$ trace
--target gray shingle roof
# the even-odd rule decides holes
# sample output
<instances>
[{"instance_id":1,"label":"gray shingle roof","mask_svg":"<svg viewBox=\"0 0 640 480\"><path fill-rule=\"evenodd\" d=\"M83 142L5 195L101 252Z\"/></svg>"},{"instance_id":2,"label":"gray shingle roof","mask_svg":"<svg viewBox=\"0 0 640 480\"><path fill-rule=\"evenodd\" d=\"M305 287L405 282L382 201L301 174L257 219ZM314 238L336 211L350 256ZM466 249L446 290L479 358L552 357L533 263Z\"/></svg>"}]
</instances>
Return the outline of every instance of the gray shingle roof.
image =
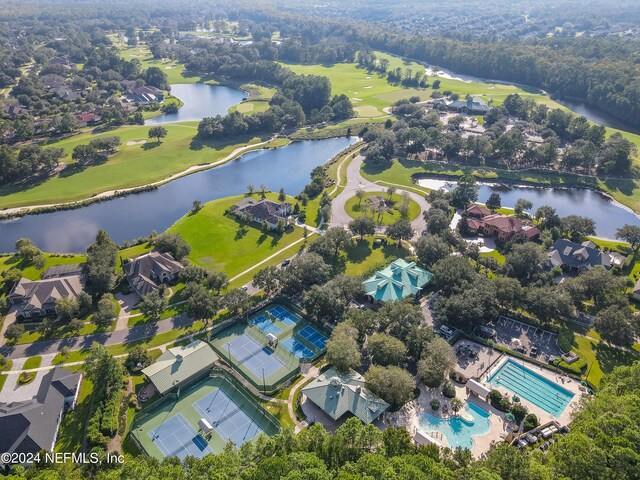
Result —
<instances>
[{"instance_id":1,"label":"gray shingle roof","mask_svg":"<svg viewBox=\"0 0 640 480\"><path fill-rule=\"evenodd\" d=\"M163 275L174 276L184 268L182 264L175 260L170 253L151 252L133 259L130 262L123 264L123 269L128 280L139 295L143 296L153 291L158 289L158 281Z\"/></svg>"},{"instance_id":2,"label":"gray shingle roof","mask_svg":"<svg viewBox=\"0 0 640 480\"><path fill-rule=\"evenodd\" d=\"M10 294L10 299L14 302L21 302L23 311L27 311L33 309L51 309L55 307L55 301L60 298L65 297L76 298L83 289L83 279L78 275L70 275L63 277L46 279L35 281L23 278L15 285Z\"/></svg>"},{"instance_id":3,"label":"gray shingle roof","mask_svg":"<svg viewBox=\"0 0 640 480\"><path fill-rule=\"evenodd\" d=\"M550 249L548 253L549 263L550 267L566 266L578 270L590 269L599 266L606 268L610 268L610 257L593 248L573 242L567 239L558 239Z\"/></svg>"},{"instance_id":4,"label":"gray shingle roof","mask_svg":"<svg viewBox=\"0 0 640 480\"><path fill-rule=\"evenodd\" d=\"M301 390L309 399L332 418L336 420L348 412L358 417L363 423L368 424L373 421L389 408L389 404L365 388L364 377L353 371L342 374L334 369L330 369Z\"/></svg>"}]
</instances>

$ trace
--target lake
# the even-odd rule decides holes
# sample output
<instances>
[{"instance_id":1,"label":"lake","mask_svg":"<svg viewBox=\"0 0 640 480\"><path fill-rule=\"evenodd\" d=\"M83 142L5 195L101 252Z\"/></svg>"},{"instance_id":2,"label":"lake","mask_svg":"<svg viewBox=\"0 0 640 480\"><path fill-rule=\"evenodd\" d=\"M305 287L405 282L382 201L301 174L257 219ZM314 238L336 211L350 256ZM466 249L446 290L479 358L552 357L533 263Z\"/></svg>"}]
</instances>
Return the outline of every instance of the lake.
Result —
<instances>
[{"instance_id":1,"label":"lake","mask_svg":"<svg viewBox=\"0 0 640 480\"><path fill-rule=\"evenodd\" d=\"M617 229L626 224L640 225L640 218L634 213L619 203L596 191L588 189L570 189L522 186L506 186L479 182L478 202L485 203L491 193L500 193L502 205L506 207L513 207L517 199L522 198L532 201L533 207L530 214L543 205L553 206L560 217L571 215L579 215L588 217L594 220L596 224L596 235L604 238L615 239L615 233ZM444 188L448 190L455 188L455 182L439 179L428 179L418 180L418 184L431 189Z\"/></svg>"},{"instance_id":2,"label":"lake","mask_svg":"<svg viewBox=\"0 0 640 480\"><path fill-rule=\"evenodd\" d=\"M170 182L155 190L113 199L81 208L0 221L0 252L14 251L16 239L23 237L31 238L42 250L50 252L71 253L83 252L94 239L98 229L105 229L114 241L120 244L125 241L148 235L154 230L161 232L168 228L191 209L194 200L207 201L240 194L246 191L246 184L256 185L265 184L270 190L277 191L282 187L289 195L297 195L310 180L309 175L313 168L325 163L341 151L357 141L358 137L342 138L297 142L281 148L248 152L241 157L218 167L198 172Z\"/></svg>"},{"instance_id":3,"label":"lake","mask_svg":"<svg viewBox=\"0 0 640 480\"><path fill-rule=\"evenodd\" d=\"M195 84L175 84L171 85L171 94L181 100L184 105L180 107L177 113L171 114L165 114L146 120L144 125L155 125L174 122L189 121L199 121L206 117L211 117L217 115L226 115L229 108L242 102L243 99L247 97L247 93L237 89L225 86L217 86L193 83Z\"/></svg>"}]
</instances>

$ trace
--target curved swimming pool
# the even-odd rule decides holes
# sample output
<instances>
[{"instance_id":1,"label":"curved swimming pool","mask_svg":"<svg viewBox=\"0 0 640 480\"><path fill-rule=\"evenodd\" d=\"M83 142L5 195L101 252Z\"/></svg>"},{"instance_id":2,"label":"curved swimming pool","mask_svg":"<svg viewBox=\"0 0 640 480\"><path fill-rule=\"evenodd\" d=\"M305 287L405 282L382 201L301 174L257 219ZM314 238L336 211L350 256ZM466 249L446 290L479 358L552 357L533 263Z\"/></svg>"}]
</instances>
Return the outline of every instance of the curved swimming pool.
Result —
<instances>
[{"instance_id":1,"label":"curved swimming pool","mask_svg":"<svg viewBox=\"0 0 640 480\"><path fill-rule=\"evenodd\" d=\"M446 419L441 419L427 412L423 413L419 423L420 429L427 433L435 431L439 432L445 436L451 448L464 448L471 449L473 446L473 437L486 434L490 429L489 413L474 403L466 402L465 411L472 420L457 416Z\"/></svg>"}]
</instances>

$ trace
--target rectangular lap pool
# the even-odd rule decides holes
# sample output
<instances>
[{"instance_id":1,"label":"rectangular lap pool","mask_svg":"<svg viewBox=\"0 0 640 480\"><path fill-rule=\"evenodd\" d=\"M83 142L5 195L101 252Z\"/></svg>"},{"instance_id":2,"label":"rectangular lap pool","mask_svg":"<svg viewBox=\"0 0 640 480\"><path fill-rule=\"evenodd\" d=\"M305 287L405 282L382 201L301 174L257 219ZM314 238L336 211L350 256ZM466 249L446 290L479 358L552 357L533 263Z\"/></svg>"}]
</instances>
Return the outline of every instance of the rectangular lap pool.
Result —
<instances>
[{"instance_id":1,"label":"rectangular lap pool","mask_svg":"<svg viewBox=\"0 0 640 480\"><path fill-rule=\"evenodd\" d=\"M488 378L488 382L492 387L501 386L516 394L554 416L559 417L563 412L570 402L574 395L566 389L514 361L510 359L505 362Z\"/></svg>"}]
</instances>

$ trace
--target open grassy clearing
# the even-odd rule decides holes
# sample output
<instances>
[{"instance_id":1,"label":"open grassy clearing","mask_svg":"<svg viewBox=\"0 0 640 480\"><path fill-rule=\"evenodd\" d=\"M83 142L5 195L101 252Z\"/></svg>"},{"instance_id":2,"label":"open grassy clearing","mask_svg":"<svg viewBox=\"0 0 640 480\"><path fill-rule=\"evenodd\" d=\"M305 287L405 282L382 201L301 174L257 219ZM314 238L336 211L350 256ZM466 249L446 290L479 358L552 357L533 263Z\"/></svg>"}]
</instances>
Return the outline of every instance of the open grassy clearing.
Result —
<instances>
[{"instance_id":1,"label":"open grassy clearing","mask_svg":"<svg viewBox=\"0 0 640 480\"><path fill-rule=\"evenodd\" d=\"M93 389L93 384L84 376L81 383L80 390L74 410L67 412L63 417L59 428L58 435L55 447L55 452L65 452L74 453L79 451L82 443L85 424L89 415Z\"/></svg>"},{"instance_id":2,"label":"open grassy clearing","mask_svg":"<svg viewBox=\"0 0 640 480\"><path fill-rule=\"evenodd\" d=\"M254 113L266 111L269 107L268 101L264 100L250 100L233 106L229 108L229 112L236 111L236 110L241 113L249 115Z\"/></svg>"},{"instance_id":3,"label":"open grassy clearing","mask_svg":"<svg viewBox=\"0 0 640 480\"><path fill-rule=\"evenodd\" d=\"M23 276L28 279L33 280L39 279L42 273L52 266L63 265L86 262L86 257L83 255L70 255L44 254L45 258L45 266L43 270L38 270L31 264L24 261L15 254L8 255L0 255L0 274L11 268L17 268L23 271Z\"/></svg>"},{"instance_id":4,"label":"open grassy clearing","mask_svg":"<svg viewBox=\"0 0 640 480\"><path fill-rule=\"evenodd\" d=\"M280 235L274 232L263 232L260 225L254 224L244 225L232 215L225 215L226 210L244 197L235 196L209 202L197 213L187 215L178 221L170 230L179 233L190 244L192 249L189 258L195 263L208 268L225 272L229 277L233 277L302 237L302 228L295 227L292 232ZM277 200L277 194L267 194L268 198ZM288 201L294 203L294 199L289 196Z\"/></svg>"},{"instance_id":5,"label":"open grassy clearing","mask_svg":"<svg viewBox=\"0 0 640 480\"><path fill-rule=\"evenodd\" d=\"M629 365L638 360L640 356L611 347L601 342L595 341L580 335L576 335L575 337L573 350L587 360L587 369L586 373L587 379L590 383L597 387L603 375L610 373L615 367L623 365Z\"/></svg>"},{"instance_id":6,"label":"open grassy clearing","mask_svg":"<svg viewBox=\"0 0 640 480\"><path fill-rule=\"evenodd\" d=\"M400 247L394 242L379 246L374 245L374 236L367 236L363 239L355 238L352 243L340 256L339 262L344 266L344 274L354 276L362 276L384 267L397 258L408 258L413 257L411 253L405 246Z\"/></svg>"},{"instance_id":7,"label":"open grassy clearing","mask_svg":"<svg viewBox=\"0 0 640 480\"><path fill-rule=\"evenodd\" d=\"M63 148L69 154L76 145L88 143L93 138L116 135L121 138L122 144L116 153L108 157L104 163L83 168L72 166L49 180L29 188L12 186L0 188L0 208L68 202L82 200L102 192L139 186L158 181L192 166L219 161L240 147L256 144L265 139L254 137L239 138L225 142L215 141L202 141L195 139L197 121L166 125L169 134L162 142L148 141L143 144L127 144L147 139L149 126L128 126L97 134L86 133L52 143L53 146ZM274 147L287 143L287 139L277 139L267 145Z\"/></svg>"},{"instance_id":8,"label":"open grassy clearing","mask_svg":"<svg viewBox=\"0 0 640 480\"><path fill-rule=\"evenodd\" d=\"M384 190L379 192L367 192L361 200L354 196L346 201L345 206L345 210L348 215L353 218L357 218L364 215L371 216L377 224L384 225L389 225L402 218L398 208L403 202L403 197L399 194L395 194L391 197L390 202L394 205L386 210L382 214L378 214L375 210L375 207L373 211L368 207L372 205L370 202L371 197L382 197L389 201L389 196ZM413 199L409 199L408 208L406 219L412 221L420 215L421 211L420 206Z\"/></svg>"}]
</instances>

